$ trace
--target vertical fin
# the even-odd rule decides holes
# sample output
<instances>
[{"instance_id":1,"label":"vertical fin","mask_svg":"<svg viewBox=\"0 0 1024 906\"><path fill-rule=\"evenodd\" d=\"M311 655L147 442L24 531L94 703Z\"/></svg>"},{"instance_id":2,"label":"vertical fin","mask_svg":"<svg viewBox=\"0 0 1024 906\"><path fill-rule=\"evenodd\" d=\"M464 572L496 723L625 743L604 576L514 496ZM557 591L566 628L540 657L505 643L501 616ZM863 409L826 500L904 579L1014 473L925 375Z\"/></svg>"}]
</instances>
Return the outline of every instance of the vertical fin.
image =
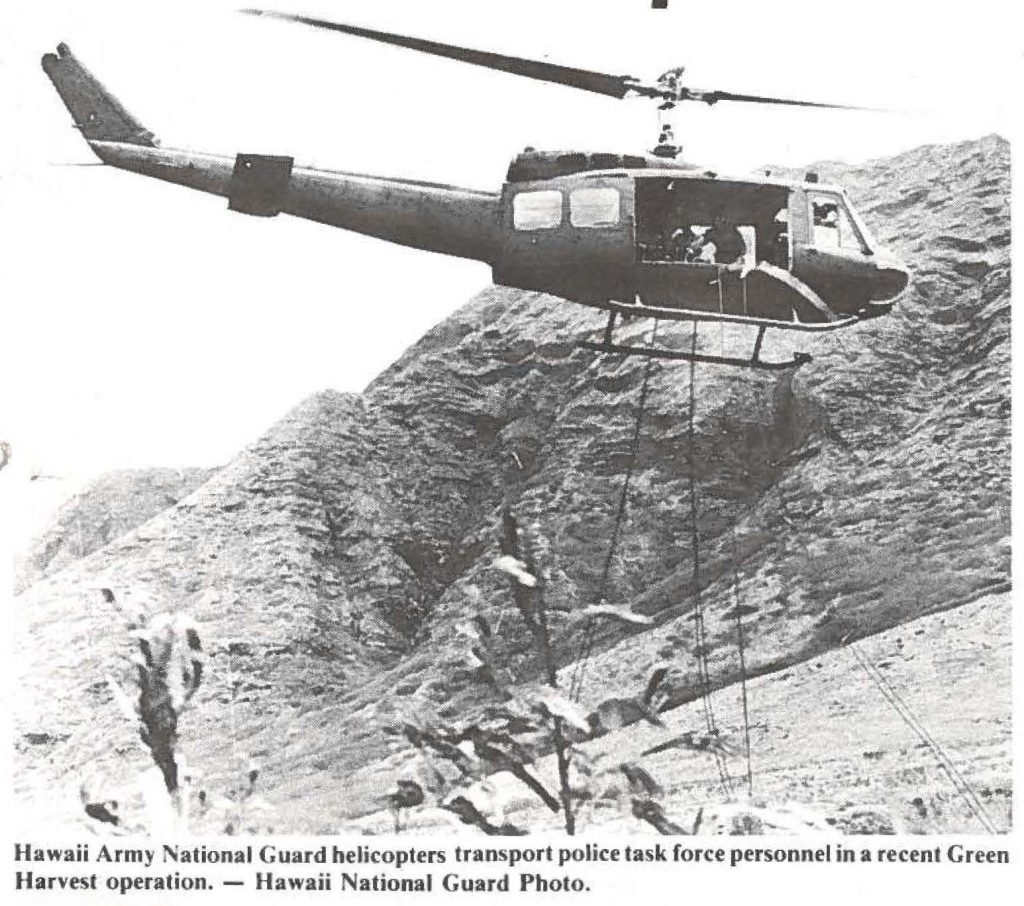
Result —
<instances>
[{"instance_id":1,"label":"vertical fin","mask_svg":"<svg viewBox=\"0 0 1024 906\"><path fill-rule=\"evenodd\" d=\"M77 59L66 44L60 43L55 54L50 53L43 56L42 65L72 116L76 126L87 141L117 142L152 147L157 145L154 134L148 130L124 108L121 104Z\"/></svg>"}]
</instances>

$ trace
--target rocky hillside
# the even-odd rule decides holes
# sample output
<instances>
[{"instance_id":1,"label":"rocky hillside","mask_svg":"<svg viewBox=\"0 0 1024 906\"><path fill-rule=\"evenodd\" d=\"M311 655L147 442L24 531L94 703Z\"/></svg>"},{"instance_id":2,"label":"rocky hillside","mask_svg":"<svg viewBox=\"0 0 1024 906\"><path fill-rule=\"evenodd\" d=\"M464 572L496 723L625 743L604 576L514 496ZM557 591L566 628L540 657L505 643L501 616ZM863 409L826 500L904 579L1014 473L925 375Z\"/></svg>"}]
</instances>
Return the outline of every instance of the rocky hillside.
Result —
<instances>
[{"instance_id":1,"label":"rocky hillside","mask_svg":"<svg viewBox=\"0 0 1024 906\"><path fill-rule=\"evenodd\" d=\"M387 753L380 730L403 707L434 707L449 713L470 707L481 694L456 640L459 623L479 612L496 628L495 650L510 674L523 683L537 677L527 633L508 601L507 578L493 569L502 510L514 511L545 572L558 660L568 666L579 654L582 631L572 613L595 602L630 454L645 363L576 350L574 342L599 330L602 315L537 294L489 288L435 328L359 395L326 392L309 399L184 499L61 571L37 581L18 599L17 644L23 692L16 704L16 793L40 814L72 815L84 772L117 789L145 763L103 680L110 658L129 644L117 614L94 598L97 585L187 611L198 620L211 658L208 678L188 719L188 752L211 786L231 784L250 755L263 764L261 781L279 830L317 830L367 808L375 789L365 776ZM602 626L584 675L583 702L642 687L654 666L668 666L669 706L696 696L693 615L698 588L705 613L712 682L723 687L739 676L733 622L723 616L736 599L747 607L748 669L766 674L856 639L1009 587L1010 293L1009 146L991 137L951 146L924 148L862 166L818 165L824 178L843 181L879 239L913 265L915 282L891 316L812 343L814 361L793 374L755 374L713 367L696 368L692 438L689 434L689 367L654 363L619 546L610 562L607 598L651 617L653 628ZM712 327L701 331L708 352L739 342ZM689 344L688 326L662 328L661 342ZM699 559L695 583L690 501L696 500ZM629 325L638 342L650 325Z\"/></svg>"},{"instance_id":2,"label":"rocky hillside","mask_svg":"<svg viewBox=\"0 0 1024 906\"><path fill-rule=\"evenodd\" d=\"M684 827L693 827L699 813L701 834L735 833L737 822L752 822L752 832L797 833L835 829L850 833L983 833L986 819L997 831L1009 831L1012 822L1010 593L1003 593L905 623L857 643L857 649L940 744L981 805L970 806L931 749L888 703L847 645L749 682L747 696L751 715L751 798L748 793L743 743L742 691L738 683L720 690L714 695L714 708L724 741L734 749L724 783L734 791L729 797L708 753L675 746L647 755L647 750L703 728L702 706L697 700L666 713L662 728L640 722L582 745L583 754L596 770L595 797L583 806L584 821L615 833L650 833L651 826L633 816L619 765L623 760L642 765L665 789L660 801L666 813ZM468 792L522 828L560 830L561 821L507 773L491 779L492 790L476 784ZM410 814L407 831L427 834L459 824L449 811L428 805ZM393 827L393 816L380 807L346 826L357 832L386 833ZM392 757L394 778L422 775L421 756L410 752ZM537 763L535 770L549 789L557 788L557 769L551 756ZM377 772L365 771L376 788L391 788Z\"/></svg>"}]
</instances>

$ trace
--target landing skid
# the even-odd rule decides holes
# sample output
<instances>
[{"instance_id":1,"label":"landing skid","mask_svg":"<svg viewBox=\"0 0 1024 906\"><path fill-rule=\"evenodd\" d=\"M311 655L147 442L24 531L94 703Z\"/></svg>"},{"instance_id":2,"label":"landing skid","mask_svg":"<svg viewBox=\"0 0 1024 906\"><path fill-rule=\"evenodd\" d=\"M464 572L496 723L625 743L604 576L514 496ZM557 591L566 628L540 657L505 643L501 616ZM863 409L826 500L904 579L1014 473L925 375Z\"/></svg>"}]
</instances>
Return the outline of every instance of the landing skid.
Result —
<instances>
[{"instance_id":1,"label":"landing skid","mask_svg":"<svg viewBox=\"0 0 1024 906\"><path fill-rule=\"evenodd\" d=\"M609 316L602 342L581 341L576 345L581 348L604 353L639 356L649 358L689 361L704 364L713 364L769 371L780 371L798 367L811 361L812 357L808 353L797 352L791 360L779 362L761 360L760 353L763 339L768 327L764 325L759 326L752 355L748 358L708 355L655 347L643 348L614 342L612 336L617 315L614 311Z\"/></svg>"}]
</instances>

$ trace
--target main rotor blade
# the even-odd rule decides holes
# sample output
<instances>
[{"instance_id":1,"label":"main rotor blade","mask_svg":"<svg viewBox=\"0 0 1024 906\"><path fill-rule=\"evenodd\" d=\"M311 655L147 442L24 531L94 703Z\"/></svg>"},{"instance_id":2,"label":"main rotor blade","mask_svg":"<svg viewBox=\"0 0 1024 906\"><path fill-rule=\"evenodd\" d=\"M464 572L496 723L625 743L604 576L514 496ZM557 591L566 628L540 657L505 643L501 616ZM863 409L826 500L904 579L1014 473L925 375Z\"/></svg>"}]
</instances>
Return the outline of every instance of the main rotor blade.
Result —
<instances>
[{"instance_id":1,"label":"main rotor blade","mask_svg":"<svg viewBox=\"0 0 1024 906\"><path fill-rule=\"evenodd\" d=\"M727 91L690 89L682 88L680 92L680 100L696 100L712 105L721 101L731 101L749 103L832 109L859 110L869 110L876 109L857 106L799 100L735 93Z\"/></svg>"},{"instance_id":2,"label":"main rotor blade","mask_svg":"<svg viewBox=\"0 0 1024 906\"><path fill-rule=\"evenodd\" d=\"M615 76L600 72L461 47L428 40L400 35L297 14L251 8L240 11L244 14L278 19L363 38L537 80L559 84L620 99L632 95L663 100L670 105L684 101L697 101L711 105L724 101L834 109L867 110L872 108L735 93L727 91L686 88L675 78L666 77L681 75L682 69L674 70L662 76L655 84L645 83L630 75Z\"/></svg>"},{"instance_id":3,"label":"main rotor blade","mask_svg":"<svg viewBox=\"0 0 1024 906\"><path fill-rule=\"evenodd\" d=\"M630 93L640 93L655 97L662 96L657 89L639 85L636 79L629 76L614 76L598 72L489 52L464 48L433 41L378 31L295 14L246 8L242 12L249 15L269 17L351 35L530 78L564 85L612 97L623 98Z\"/></svg>"}]
</instances>

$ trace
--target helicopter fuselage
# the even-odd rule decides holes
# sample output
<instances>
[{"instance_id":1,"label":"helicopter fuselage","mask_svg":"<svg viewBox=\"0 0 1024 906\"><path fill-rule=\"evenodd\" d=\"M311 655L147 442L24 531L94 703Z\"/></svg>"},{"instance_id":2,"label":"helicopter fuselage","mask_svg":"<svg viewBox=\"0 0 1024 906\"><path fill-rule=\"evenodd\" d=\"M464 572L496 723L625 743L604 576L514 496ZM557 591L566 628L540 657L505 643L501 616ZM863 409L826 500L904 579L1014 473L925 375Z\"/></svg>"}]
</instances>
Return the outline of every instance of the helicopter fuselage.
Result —
<instances>
[{"instance_id":1,"label":"helicopter fuselage","mask_svg":"<svg viewBox=\"0 0 1024 906\"><path fill-rule=\"evenodd\" d=\"M906 287L907 271L871 237L841 188L823 184L731 179L682 168L596 170L505 184L498 194L439 184L293 166L289 158L242 154L235 158L122 143L97 141L90 143L100 159L112 166L223 196L233 210L260 216L287 214L428 251L477 260L489 264L496 284L544 292L597 308L632 306L661 310L662 316L686 319L694 312L736 321L769 321L782 326L828 325L842 319L869 317ZM692 241L724 219L745 237L744 260L727 262L691 255L672 236L682 231Z\"/></svg>"},{"instance_id":2,"label":"helicopter fuselage","mask_svg":"<svg viewBox=\"0 0 1024 906\"><path fill-rule=\"evenodd\" d=\"M42 63L87 142L104 164L228 198L230 209L257 216L287 214L424 250L478 260L490 265L495 283L552 294L588 306L677 319L717 319L807 330L831 329L888 311L888 302L904 290L909 276L902 264L877 244L840 188L816 183L724 178L662 157L528 151L514 160L501 192L489 193L440 184L294 166L292 158L243 153L232 157L163 148L63 45Z\"/></svg>"}]
</instances>

